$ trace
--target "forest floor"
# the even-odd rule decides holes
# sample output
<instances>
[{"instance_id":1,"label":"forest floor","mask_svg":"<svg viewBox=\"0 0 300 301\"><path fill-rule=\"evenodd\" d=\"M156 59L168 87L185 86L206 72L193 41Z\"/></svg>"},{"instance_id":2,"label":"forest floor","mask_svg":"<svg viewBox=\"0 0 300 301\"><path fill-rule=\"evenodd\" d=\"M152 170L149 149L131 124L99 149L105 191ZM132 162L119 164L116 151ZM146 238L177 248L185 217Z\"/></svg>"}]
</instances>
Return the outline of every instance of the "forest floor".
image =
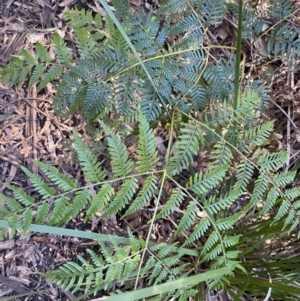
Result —
<instances>
[{"instance_id":1,"label":"forest floor","mask_svg":"<svg viewBox=\"0 0 300 301\"><path fill-rule=\"evenodd\" d=\"M55 86L48 85L45 90L37 95L34 89L27 91L10 89L0 83L0 192L5 191L3 183L10 183L18 186L30 194L30 185L21 171L19 166L25 166L30 170L37 173L37 166L30 160L35 159L54 165L69 176L79 179L81 175L72 159L70 148L73 127L83 138L88 139L85 123L79 115L64 119L56 117L53 111L52 102L55 91ZM15 300L71 300L75 298L71 293L44 280L38 273L53 269L69 260L75 260L77 254L83 254L86 247L92 248L97 246L96 242L81 240L75 238L35 233L29 233L22 238L17 235L14 239L7 239L0 242L0 298L35 291L43 291L44 293L23 297L16 297ZM69 8L76 7L104 13L97 0L66 0L62 1L40 0L1 0L0 5L0 65L5 63L22 48L26 48L36 41L49 41L49 33L57 29L67 35L66 29L61 17L64 11ZM279 62L272 64L274 75L269 83L271 99L267 106L265 118L276 119L276 128L272 143L276 150L289 149L291 158L290 165L296 165L300 159L300 134L294 126L300 125L300 73L298 69L293 75ZM96 232L100 229L91 229L91 224L85 224L79 219L73 221L67 226L74 229ZM114 230L114 234L121 235L126 229L129 223L118 223ZM144 6L143 0L131 1L133 6ZM250 76L260 76L257 72Z\"/></svg>"}]
</instances>

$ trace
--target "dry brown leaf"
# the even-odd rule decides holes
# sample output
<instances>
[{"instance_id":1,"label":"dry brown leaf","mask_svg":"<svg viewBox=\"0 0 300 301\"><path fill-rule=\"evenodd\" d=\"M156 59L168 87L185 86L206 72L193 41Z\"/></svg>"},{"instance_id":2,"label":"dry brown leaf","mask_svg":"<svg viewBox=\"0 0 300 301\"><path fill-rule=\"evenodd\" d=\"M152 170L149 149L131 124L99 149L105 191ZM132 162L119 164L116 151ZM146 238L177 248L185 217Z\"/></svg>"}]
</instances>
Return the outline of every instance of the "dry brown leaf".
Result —
<instances>
[{"instance_id":1,"label":"dry brown leaf","mask_svg":"<svg viewBox=\"0 0 300 301\"><path fill-rule=\"evenodd\" d=\"M28 145L27 141L23 138L21 138L22 148L23 148L22 153L23 153L25 158L27 158L29 156L31 149L32 148Z\"/></svg>"}]
</instances>

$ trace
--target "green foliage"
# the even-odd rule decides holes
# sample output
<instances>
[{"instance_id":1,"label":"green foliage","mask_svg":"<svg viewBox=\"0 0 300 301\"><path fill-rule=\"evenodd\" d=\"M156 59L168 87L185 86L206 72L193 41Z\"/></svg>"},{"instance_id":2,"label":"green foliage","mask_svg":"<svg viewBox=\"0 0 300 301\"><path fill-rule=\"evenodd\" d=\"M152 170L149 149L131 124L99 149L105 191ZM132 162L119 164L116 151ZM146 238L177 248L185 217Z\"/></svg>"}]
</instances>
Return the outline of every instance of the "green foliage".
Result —
<instances>
[{"instance_id":1,"label":"green foliage","mask_svg":"<svg viewBox=\"0 0 300 301\"><path fill-rule=\"evenodd\" d=\"M138 128L138 144L135 156L130 156L122 140L115 131L100 121L101 126L106 136L105 144L111 164L110 169L102 169L97 158L74 131L74 146L87 186L83 186L61 173L55 168L44 163L36 162L44 174L53 185L50 185L39 176L23 168L38 195L37 201L19 188L6 184L6 188L12 192L14 199L0 194L6 205L0 207L0 219L9 221L13 235L17 228L18 222L22 224L24 235L31 223L46 223L50 225L62 225L83 213L85 221L96 215L100 215L102 220L116 215L124 217L137 212L154 208L151 224L160 223L164 218L177 215L178 225L173 236L173 243L154 245L147 241L135 238L129 230L130 244L120 244L113 241L108 244L99 241L100 256L88 249L89 259L78 256L80 264L69 262L58 269L44 274L49 280L75 292L84 287L85 292L94 292L100 289L110 291L116 281L123 284L142 277L146 278L149 286L171 281L188 274L190 269L188 264L178 264L184 254L175 248L200 244L200 238L208 237L200 252L199 263L208 262L213 270L226 266L230 276L238 264L242 251L235 249L242 235L233 231L247 213L256 208L258 216L272 215L274 223L281 221L283 227L292 232L300 224L299 213L300 188L287 188L294 180L295 172L280 172L286 161L285 152L268 153L263 147L273 126L272 122L254 125L256 114L254 110L252 119L239 124L235 141L249 143L248 147L238 149L231 145L232 135L223 134L224 129L231 130L233 120L242 118L243 100L235 113L222 121L222 133L208 125L191 118L181 128L172 151L168 150L163 167L158 167L158 155L153 131L145 117L140 113ZM206 136L210 140L212 153L210 167L207 171L197 170L186 178L182 176L199 154L201 146L207 143ZM209 282L209 287L217 287L223 284L226 278L220 277ZM250 194L250 201L241 206L236 205L238 201L245 193ZM254 175L254 170L259 173L255 177L253 193L248 191L248 186ZM171 193L164 189L170 182L173 186ZM189 233L183 242L180 237ZM248 98L248 92L243 97ZM211 136L207 135L210 130Z\"/></svg>"},{"instance_id":2,"label":"green foliage","mask_svg":"<svg viewBox=\"0 0 300 301\"><path fill-rule=\"evenodd\" d=\"M72 31L75 38L75 49L71 49L59 33L53 33L51 46L37 42L31 50L24 50L1 69L1 80L7 84L18 87L37 85L38 92L44 89L48 83L56 81L58 85L54 105L57 113L71 115L78 109L89 121L113 111L126 117L136 114L139 107L147 120L152 120L164 113L165 109L177 107L186 112L203 110L211 99L227 102L233 96L235 59L233 55L208 64L209 57L213 55L214 47L213 43L206 34L206 28L221 24L226 10L230 9L233 14L237 15L237 5L223 1L207 0L185 2L176 0L170 1L159 8L157 12L149 10L146 14L143 10L132 12L127 1L114 1L115 13L119 18L125 32L144 65L143 68L131 50L124 37L116 27L108 13L104 20L101 15L74 9L66 11L63 17ZM244 3L243 12L243 35L254 40L262 34L267 40L267 56L274 56L284 60L298 60L300 52L299 38L291 23L283 19L293 12L291 4L285 1L272 1L272 9L264 12L264 18L272 19L277 24L263 33L263 18L250 6ZM262 85L253 83L260 94L265 95ZM171 23L176 16L176 24ZM184 15L177 13L184 11ZM148 70L146 75L144 66Z\"/></svg>"},{"instance_id":3,"label":"green foliage","mask_svg":"<svg viewBox=\"0 0 300 301\"><path fill-rule=\"evenodd\" d=\"M81 214L85 222L94 217L121 219L146 210L150 219L147 240L137 239L128 228L129 243L117 243L112 237L109 243L99 242L99 252L87 249L88 257L78 256L78 262L69 262L55 270L43 274L51 281L72 292L83 291L88 295L103 289L111 294L116 283L132 289L132 279L144 279L148 287L180 279L202 267L203 262L211 270L226 268L226 273L207 281L209 289L227 285L248 263L240 260L250 250L242 251L244 233L240 231L244 223L250 226L257 220L268 220L267 224L291 233L300 225L300 187L292 187L296 172L282 172L287 156L285 152L270 152L264 148L273 129L274 122L256 123L260 114L261 96L267 91L257 80L247 92L242 90L238 105L234 110L231 100L234 92L234 73L235 59L233 55L214 62L209 61L215 47L206 34L207 28L221 24L227 8L236 16L236 5L214 0L170 1L155 11L132 13L128 1L112 0L117 15L127 36L139 55L139 60L126 41L126 36L119 31L109 14L103 19L101 15L75 9L66 12L63 17L74 32L76 50L71 50L65 40L56 32L52 37L52 46L45 46L38 42L29 50L25 49L1 69L1 81L17 87L36 85L39 92L55 80L58 85L55 101L55 110L63 114L73 114L78 108L89 121L113 111L123 116L125 121L138 121L138 142L135 154L129 154L120 134L103 121L98 121L106 136L101 149L106 149L105 157L110 164L103 166L99 159L74 130L74 148L83 177L78 183L52 166L36 161L44 178L22 167L36 194L31 196L18 187L5 183L6 193L1 193L0 219L8 222L11 228L10 237L14 236L21 223L24 235L32 223L62 226ZM277 24L263 33L263 19L247 3L243 8L244 37L256 39L260 35L266 39L267 55L294 62L300 55L299 38L287 16L293 13L290 2L270 0L274 9L264 13ZM169 143L165 158L158 154L154 132L149 123L170 108L174 113L170 126ZM170 243L155 244L149 240L152 229L169 217L177 222ZM201 246L195 266L183 262L183 247ZM193 298L198 291L187 287L180 290L171 290L165 298ZM205 150L210 153L206 168L194 164ZM202 121L192 117L207 108L208 102L210 106ZM255 221L246 219L255 211ZM246 194L249 198L246 203L241 200ZM258 232L264 238L265 232Z\"/></svg>"}]
</instances>

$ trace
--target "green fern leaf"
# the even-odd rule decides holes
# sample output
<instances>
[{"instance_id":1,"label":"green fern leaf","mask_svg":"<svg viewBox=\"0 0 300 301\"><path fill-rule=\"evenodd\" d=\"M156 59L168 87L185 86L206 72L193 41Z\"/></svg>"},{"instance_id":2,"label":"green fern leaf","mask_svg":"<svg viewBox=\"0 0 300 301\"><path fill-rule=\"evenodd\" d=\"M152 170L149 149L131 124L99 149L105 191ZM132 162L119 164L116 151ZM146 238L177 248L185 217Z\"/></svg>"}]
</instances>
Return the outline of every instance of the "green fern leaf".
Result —
<instances>
[{"instance_id":1,"label":"green fern leaf","mask_svg":"<svg viewBox=\"0 0 300 301\"><path fill-rule=\"evenodd\" d=\"M263 172L267 172L277 170L283 167L283 166L286 162L287 157L287 153L285 151L281 151L279 152L270 154L262 155L259 157L257 165L258 164L259 166L261 171Z\"/></svg>"},{"instance_id":2,"label":"green fern leaf","mask_svg":"<svg viewBox=\"0 0 300 301\"><path fill-rule=\"evenodd\" d=\"M41 77L45 70L46 70L47 66L42 64L38 65L36 65L33 70L29 81L28 88L29 89L35 85Z\"/></svg>"},{"instance_id":3,"label":"green fern leaf","mask_svg":"<svg viewBox=\"0 0 300 301\"><path fill-rule=\"evenodd\" d=\"M290 184L293 183L294 180L296 175L296 171L287 171L289 172L284 172L273 175L275 176L272 179L275 186L285 186Z\"/></svg>"},{"instance_id":4,"label":"green fern leaf","mask_svg":"<svg viewBox=\"0 0 300 301\"><path fill-rule=\"evenodd\" d=\"M181 233L185 231L189 230L190 227L197 221L196 214L198 210L198 209L197 205L193 202L190 202L187 207L186 211L181 219L177 229L175 233L175 237L176 237Z\"/></svg>"},{"instance_id":5,"label":"green fern leaf","mask_svg":"<svg viewBox=\"0 0 300 301\"><path fill-rule=\"evenodd\" d=\"M273 130L274 125L274 121L267 121L258 127L254 129L249 129L249 130L245 132L245 137L248 141L248 143L252 143L257 146L260 146L264 144L267 140Z\"/></svg>"},{"instance_id":6,"label":"green fern leaf","mask_svg":"<svg viewBox=\"0 0 300 301\"><path fill-rule=\"evenodd\" d=\"M59 172L58 169L48 164L45 164L36 160L33 160L34 163L39 166L45 175L49 178L52 183L56 185L60 189L65 192L67 192L77 188L78 182L75 180Z\"/></svg>"},{"instance_id":7,"label":"green fern leaf","mask_svg":"<svg viewBox=\"0 0 300 301\"><path fill-rule=\"evenodd\" d=\"M156 165L159 159L158 154L156 150L156 141L154 137L153 132L150 128L149 124L143 114L139 114L139 142L137 151L138 157L136 170L140 173L150 172L155 170Z\"/></svg>"},{"instance_id":8,"label":"green fern leaf","mask_svg":"<svg viewBox=\"0 0 300 301\"><path fill-rule=\"evenodd\" d=\"M112 214L116 213L120 210L124 208L132 199L138 188L138 182L136 178L132 178L125 180L125 182L121 185L121 189L118 191L116 196L109 205L102 216L104 218L109 216Z\"/></svg>"},{"instance_id":9,"label":"green fern leaf","mask_svg":"<svg viewBox=\"0 0 300 301\"><path fill-rule=\"evenodd\" d=\"M9 221L10 229L9 238L12 239L15 234L18 227L19 221L18 215L17 214L13 214L11 217L11 219Z\"/></svg>"},{"instance_id":10,"label":"green fern leaf","mask_svg":"<svg viewBox=\"0 0 300 301\"><path fill-rule=\"evenodd\" d=\"M239 190L237 189L233 189L230 191L224 196L217 201L216 200L214 196L209 198L205 203L204 209L209 215L221 213L220 212L223 210L230 208L238 198L239 196Z\"/></svg>"},{"instance_id":11,"label":"green fern leaf","mask_svg":"<svg viewBox=\"0 0 300 301\"><path fill-rule=\"evenodd\" d=\"M24 211L24 213L22 219L22 225L23 229L22 233L23 237L27 232L29 228L29 227L32 223L32 210L28 208Z\"/></svg>"},{"instance_id":12,"label":"green fern leaf","mask_svg":"<svg viewBox=\"0 0 300 301\"><path fill-rule=\"evenodd\" d=\"M192 177L189 180L188 188L198 195L204 195L208 192L213 189L223 180L228 169L228 165L224 163L224 165L217 167L213 169L209 170L203 175L202 172L198 173L197 173Z\"/></svg>"},{"instance_id":13,"label":"green fern leaf","mask_svg":"<svg viewBox=\"0 0 300 301\"><path fill-rule=\"evenodd\" d=\"M73 131L74 139L74 148L77 153L80 165L88 182L102 182L106 176L106 175L102 169L100 163L95 156L89 149L85 143L80 139L75 131Z\"/></svg>"},{"instance_id":14,"label":"green fern leaf","mask_svg":"<svg viewBox=\"0 0 300 301\"><path fill-rule=\"evenodd\" d=\"M261 215L263 215L270 211L273 207L279 196L279 194L276 188L272 187L268 193L266 201L264 202L264 206L261 212Z\"/></svg>"},{"instance_id":15,"label":"green fern leaf","mask_svg":"<svg viewBox=\"0 0 300 301\"><path fill-rule=\"evenodd\" d=\"M207 0L203 2L202 7L203 10L205 14L206 24L209 25L213 25L220 24L222 21L223 12L225 7L225 2L224 0L218 1L220 0Z\"/></svg>"},{"instance_id":16,"label":"green fern leaf","mask_svg":"<svg viewBox=\"0 0 300 301\"><path fill-rule=\"evenodd\" d=\"M51 62L51 58L50 54L47 50L47 48L38 41L35 45L35 49L37 53L37 57L40 61L44 63L48 63Z\"/></svg>"},{"instance_id":17,"label":"green fern leaf","mask_svg":"<svg viewBox=\"0 0 300 301\"><path fill-rule=\"evenodd\" d=\"M247 160L243 160L238 164L237 169L237 171L236 176L237 180L234 186L234 187L242 192L244 192L247 190L247 186L252 177L254 169L254 166Z\"/></svg>"},{"instance_id":18,"label":"green fern leaf","mask_svg":"<svg viewBox=\"0 0 300 301\"><path fill-rule=\"evenodd\" d=\"M76 45L81 58L86 58L90 56L91 54L95 53L98 49L96 41L94 41L93 37L91 34L90 30L87 29L89 28L79 27L76 30Z\"/></svg>"},{"instance_id":19,"label":"green fern leaf","mask_svg":"<svg viewBox=\"0 0 300 301\"><path fill-rule=\"evenodd\" d=\"M65 223L69 222L72 218L76 218L79 213L84 209L91 200L92 198L91 191L88 189L84 189L80 191L78 191L76 192L75 197L72 203L68 205L64 214L65 216L62 222Z\"/></svg>"},{"instance_id":20,"label":"green fern leaf","mask_svg":"<svg viewBox=\"0 0 300 301\"><path fill-rule=\"evenodd\" d=\"M263 174L260 174L256 181L255 182L254 190L251 197L250 202L251 206L253 207L257 205L257 204L262 198L264 194L267 190L269 182L268 178Z\"/></svg>"},{"instance_id":21,"label":"green fern leaf","mask_svg":"<svg viewBox=\"0 0 300 301\"><path fill-rule=\"evenodd\" d=\"M285 191L285 196L287 199L292 200L297 199L300 195L300 188L298 187L295 187L287 189Z\"/></svg>"},{"instance_id":22,"label":"green fern leaf","mask_svg":"<svg viewBox=\"0 0 300 301\"><path fill-rule=\"evenodd\" d=\"M288 201L287 200L283 200L277 213L275 216L275 221L277 221L281 219L287 214L288 214L289 208L290 210L290 205Z\"/></svg>"},{"instance_id":23,"label":"green fern leaf","mask_svg":"<svg viewBox=\"0 0 300 301\"><path fill-rule=\"evenodd\" d=\"M218 232L214 231L209 235L209 236L203 247L201 251L201 256L206 256L204 255L210 252L210 251L219 240L219 237ZM204 261L204 260L205 259L201 260Z\"/></svg>"},{"instance_id":24,"label":"green fern leaf","mask_svg":"<svg viewBox=\"0 0 300 301\"><path fill-rule=\"evenodd\" d=\"M148 281L148 285L152 285L157 277L159 276L163 269L163 265L159 262L155 262L157 263L155 264L153 269L152 269L150 277Z\"/></svg>"},{"instance_id":25,"label":"green fern leaf","mask_svg":"<svg viewBox=\"0 0 300 301\"><path fill-rule=\"evenodd\" d=\"M186 195L182 190L178 188L174 188L171 195L168 200L166 204L164 205L162 210L157 214L156 219L159 219L170 215L176 208L180 207L186 196Z\"/></svg>"},{"instance_id":26,"label":"green fern leaf","mask_svg":"<svg viewBox=\"0 0 300 301\"><path fill-rule=\"evenodd\" d=\"M101 253L105 259L106 262L109 263L114 263L115 261L115 259L113 255L112 250L105 245L102 241L98 240L98 242L101 248L100 249Z\"/></svg>"},{"instance_id":27,"label":"green fern leaf","mask_svg":"<svg viewBox=\"0 0 300 301\"><path fill-rule=\"evenodd\" d=\"M11 212L20 212L18 211L22 210L22 206L15 200L1 193L0 194L0 199L4 201L6 207L7 206ZM2 204L1 206L1 211L2 209Z\"/></svg>"},{"instance_id":28,"label":"green fern leaf","mask_svg":"<svg viewBox=\"0 0 300 301\"><path fill-rule=\"evenodd\" d=\"M62 63L67 63L71 61L72 57L72 54L70 50L62 38L58 33L55 33L52 38L53 40L54 49L57 57L58 62L64 64Z\"/></svg>"},{"instance_id":29,"label":"green fern leaf","mask_svg":"<svg viewBox=\"0 0 300 301\"><path fill-rule=\"evenodd\" d=\"M49 220L48 223L51 226L57 225L61 225L63 220L64 220L66 211L69 204L70 200L69 198L65 196L61 196L61 197L55 200L54 204L54 208Z\"/></svg>"},{"instance_id":30,"label":"green fern leaf","mask_svg":"<svg viewBox=\"0 0 300 301\"><path fill-rule=\"evenodd\" d=\"M151 175L145 179L142 189L139 192L137 196L131 204L127 210L123 217L127 216L143 208L146 204L150 202L150 201L154 196L157 189L157 180L155 176Z\"/></svg>"},{"instance_id":31,"label":"green fern leaf","mask_svg":"<svg viewBox=\"0 0 300 301\"><path fill-rule=\"evenodd\" d=\"M227 146L225 141L224 140L220 140L215 146L214 144L214 149L211 154L211 157L213 161L213 166L217 166L230 163L233 158L233 155L229 147Z\"/></svg>"},{"instance_id":32,"label":"green fern leaf","mask_svg":"<svg viewBox=\"0 0 300 301\"><path fill-rule=\"evenodd\" d=\"M35 219L35 223L38 224L44 223L48 214L50 209L50 205L46 202L48 201L44 201L41 206L40 204L38 207L38 208Z\"/></svg>"},{"instance_id":33,"label":"green fern leaf","mask_svg":"<svg viewBox=\"0 0 300 301\"><path fill-rule=\"evenodd\" d=\"M169 175L173 176L176 174L180 173L183 169L188 167L193 160L193 155L198 154L200 147L200 143L203 142L203 133L200 128L196 126L192 123L188 123L182 130L182 133L178 139L175 144L175 153L177 154L170 158L170 163L168 166L167 171Z\"/></svg>"},{"instance_id":34,"label":"green fern leaf","mask_svg":"<svg viewBox=\"0 0 300 301\"><path fill-rule=\"evenodd\" d=\"M89 249L87 249L87 251L91 257L91 259L95 267L99 269L105 267L105 264L101 258L100 256L99 258L99 254L96 254L93 250Z\"/></svg>"},{"instance_id":35,"label":"green fern leaf","mask_svg":"<svg viewBox=\"0 0 300 301\"><path fill-rule=\"evenodd\" d=\"M15 197L20 203L26 206L30 206L35 203L35 199L34 198L30 196L25 192L21 189L13 186L9 184L5 183L4 186L9 189L12 190Z\"/></svg>"},{"instance_id":36,"label":"green fern leaf","mask_svg":"<svg viewBox=\"0 0 300 301\"><path fill-rule=\"evenodd\" d=\"M36 60L35 56L31 55L26 49L23 49L21 53L21 56L24 61L29 65L32 67L32 66L36 65Z\"/></svg>"},{"instance_id":37,"label":"green fern leaf","mask_svg":"<svg viewBox=\"0 0 300 301\"><path fill-rule=\"evenodd\" d=\"M28 76L31 70L32 70L32 66L24 66L20 71L19 76L16 83L17 84L17 88L20 89L22 86L24 82Z\"/></svg>"},{"instance_id":38,"label":"green fern leaf","mask_svg":"<svg viewBox=\"0 0 300 301\"><path fill-rule=\"evenodd\" d=\"M122 286L126 280L130 277L132 273L137 267L141 260L141 256L138 254L132 258L128 258L125 263L125 264L122 277L120 278L121 284Z\"/></svg>"},{"instance_id":39,"label":"green fern leaf","mask_svg":"<svg viewBox=\"0 0 300 301\"><path fill-rule=\"evenodd\" d=\"M110 185L106 184L102 185L99 191L96 196L92 199L91 204L88 210L87 211L86 216L84 220L86 222L90 217L98 212L100 212L107 204L113 195L114 194L114 190Z\"/></svg>"},{"instance_id":40,"label":"green fern leaf","mask_svg":"<svg viewBox=\"0 0 300 301\"><path fill-rule=\"evenodd\" d=\"M41 177L38 176L38 175L31 172L26 168L25 167L21 167L22 171L27 175L32 185L39 194L41 195L43 201L44 200L50 198L55 195L55 189L51 188L43 181Z\"/></svg>"},{"instance_id":41,"label":"green fern leaf","mask_svg":"<svg viewBox=\"0 0 300 301\"><path fill-rule=\"evenodd\" d=\"M112 170L115 177L123 177L128 175L132 170L133 163L129 158L129 156L125 146L122 142L120 138L108 127L102 122L100 120L100 123L103 128L105 132L108 136L107 140L109 148L109 152L111 157L111 160Z\"/></svg>"},{"instance_id":42,"label":"green fern leaf","mask_svg":"<svg viewBox=\"0 0 300 301\"><path fill-rule=\"evenodd\" d=\"M51 82L52 82L57 79L61 76L63 71L63 67L59 65L52 65L43 75L43 77L37 88L37 92L39 92L44 88Z\"/></svg>"},{"instance_id":43,"label":"green fern leaf","mask_svg":"<svg viewBox=\"0 0 300 301\"><path fill-rule=\"evenodd\" d=\"M204 236L204 235L208 230L211 225L211 224L210 220L206 217L205 217L200 220L200 221L195 227L193 232L184 243L183 246L187 245Z\"/></svg>"}]
</instances>

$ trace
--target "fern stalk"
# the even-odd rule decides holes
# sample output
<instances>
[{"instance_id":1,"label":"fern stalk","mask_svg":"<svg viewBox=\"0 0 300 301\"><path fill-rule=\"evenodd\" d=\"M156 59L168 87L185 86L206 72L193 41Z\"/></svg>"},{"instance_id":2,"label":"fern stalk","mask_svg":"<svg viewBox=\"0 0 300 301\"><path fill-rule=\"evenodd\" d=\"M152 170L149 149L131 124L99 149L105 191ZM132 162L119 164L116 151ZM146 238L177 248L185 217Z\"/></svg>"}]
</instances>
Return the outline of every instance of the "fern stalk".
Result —
<instances>
[{"instance_id":1,"label":"fern stalk","mask_svg":"<svg viewBox=\"0 0 300 301\"><path fill-rule=\"evenodd\" d=\"M236 55L235 77L234 88L234 102L233 106L234 110L236 110L238 106L238 102L240 87L240 62L241 50L242 30L242 14L243 0L239 0L238 20L238 29Z\"/></svg>"}]
</instances>

